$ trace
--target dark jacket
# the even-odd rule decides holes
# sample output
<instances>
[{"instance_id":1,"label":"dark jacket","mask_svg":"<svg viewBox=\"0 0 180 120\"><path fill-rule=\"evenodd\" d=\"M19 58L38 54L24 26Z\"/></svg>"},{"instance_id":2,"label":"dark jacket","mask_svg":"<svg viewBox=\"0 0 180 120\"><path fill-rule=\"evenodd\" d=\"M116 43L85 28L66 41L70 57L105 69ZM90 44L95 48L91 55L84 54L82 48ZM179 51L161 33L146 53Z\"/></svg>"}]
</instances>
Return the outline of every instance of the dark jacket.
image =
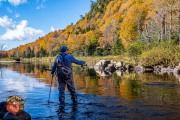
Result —
<instances>
[{"instance_id":1,"label":"dark jacket","mask_svg":"<svg viewBox=\"0 0 180 120\"><path fill-rule=\"evenodd\" d=\"M76 59L71 55L64 52L65 53L62 53L59 55L58 56L54 62L54 64L52 66L52 70L51 74L54 74L55 70L56 72L57 64L58 62L62 63L69 68L73 67L72 66L72 62L73 63L80 65L84 65L85 63L85 61L78 60ZM64 56L64 62L63 62L63 57L61 56Z\"/></svg>"}]
</instances>

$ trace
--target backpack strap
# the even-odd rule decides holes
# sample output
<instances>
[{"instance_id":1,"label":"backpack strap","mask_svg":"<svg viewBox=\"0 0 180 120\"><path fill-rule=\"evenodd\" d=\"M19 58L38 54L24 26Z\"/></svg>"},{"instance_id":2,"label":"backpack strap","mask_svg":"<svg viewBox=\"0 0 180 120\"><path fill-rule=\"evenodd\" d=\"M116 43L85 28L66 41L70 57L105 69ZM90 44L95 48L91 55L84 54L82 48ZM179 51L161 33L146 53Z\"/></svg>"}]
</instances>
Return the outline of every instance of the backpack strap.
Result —
<instances>
[{"instance_id":1,"label":"backpack strap","mask_svg":"<svg viewBox=\"0 0 180 120\"><path fill-rule=\"evenodd\" d=\"M62 56L63 60L64 63L64 59L67 54L64 55L60 54Z\"/></svg>"}]
</instances>

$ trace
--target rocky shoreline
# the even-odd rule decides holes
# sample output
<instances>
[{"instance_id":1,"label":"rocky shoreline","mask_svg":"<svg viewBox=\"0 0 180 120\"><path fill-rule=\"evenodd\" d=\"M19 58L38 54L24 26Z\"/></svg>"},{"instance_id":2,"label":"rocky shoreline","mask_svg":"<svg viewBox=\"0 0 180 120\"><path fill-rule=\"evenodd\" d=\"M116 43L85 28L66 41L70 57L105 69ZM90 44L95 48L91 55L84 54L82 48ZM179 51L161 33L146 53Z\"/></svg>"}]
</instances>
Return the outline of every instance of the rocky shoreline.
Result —
<instances>
[{"instance_id":1,"label":"rocky shoreline","mask_svg":"<svg viewBox=\"0 0 180 120\"><path fill-rule=\"evenodd\" d=\"M100 61L96 63L93 67L96 71L105 71L109 73L114 73L112 72L119 71L123 72L127 71L130 72L128 71L140 72L144 73L148 72L163 73L172 73L179 77L180 79L180 63L175 67L169 67L171 66L166 67L162 65L150 66L144 66L136 65L138 66L127 64L123 64L125 63L121 61L117 62L113 60L100 60Z\"/></svg>"}]
</instances>

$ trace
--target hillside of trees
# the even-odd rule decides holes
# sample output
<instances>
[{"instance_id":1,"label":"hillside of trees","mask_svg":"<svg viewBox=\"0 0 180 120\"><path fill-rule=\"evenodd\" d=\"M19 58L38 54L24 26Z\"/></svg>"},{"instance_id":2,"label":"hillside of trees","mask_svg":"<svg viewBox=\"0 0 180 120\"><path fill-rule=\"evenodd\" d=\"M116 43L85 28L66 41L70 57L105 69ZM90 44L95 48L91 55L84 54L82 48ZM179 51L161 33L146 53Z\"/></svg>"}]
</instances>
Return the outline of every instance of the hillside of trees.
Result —
<instances>
[{"instance_id":1,"label":"hillside of trees","mask_svg":"<svg viewBox=\"0 0 180 120\"><path fill-rule=\"evenodd\" d=\"M59 53L59 49L61 45L67 45L70 49L71 53L77 56L97 56L116 55L120 55L124 54L128 55L138 62L137 58L141 57L141 63L145 65L149 65L157 64L161 63L167 65L173 65L177 64L180 60L180 0L97 0L97 2L91 2L91 8L89 12L85 15L80 15L80 20L75 24L68 25L65 29L55 31L50 33L45 36L38 39L34 42L24 45L18 47L14 49L7 51L7 55L10 57L16 56L18 50L18 55L24 58L37 57L54 56ZM152 64L150 61L156 61Z\"/></svg>"}]
</instances>

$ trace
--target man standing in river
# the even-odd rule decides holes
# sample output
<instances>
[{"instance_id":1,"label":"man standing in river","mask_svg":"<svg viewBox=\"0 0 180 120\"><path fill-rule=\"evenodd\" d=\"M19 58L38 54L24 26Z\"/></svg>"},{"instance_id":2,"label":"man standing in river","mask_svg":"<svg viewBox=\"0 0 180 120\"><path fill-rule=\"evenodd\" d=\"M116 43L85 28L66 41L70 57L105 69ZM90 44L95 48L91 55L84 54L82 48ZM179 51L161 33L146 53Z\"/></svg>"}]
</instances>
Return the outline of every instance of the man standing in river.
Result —
<instances>
[{"instance_id":1,"label":"man standing in river","mask_svg":"<svg viewBox=\"0 0 180 120\"><path fill-rule=\"evenodd\" d=\"M54 62L53 67L52 65L52 70L51 74L53 75L55 72L57 68L58 81L59 85L59 95L60 107L59 109L61 113L64 109L65 103L65 89L67 83L67 87L71 95L71 98L73 103L73 107L76 108L77 106L77 97L74 85L74 82L72 72L72 63L74 63L80 65L85 65L85 61L78 60L73 57L72 55L68 54L68 48L66 46L62 46L60 49L61 55L60 53ZM64 71L67 72L67 76L63 77L62 75ZM58 69L59 64L60 64L60 68L64 68L64 70Z\"/></svg>"}]
</instances>

